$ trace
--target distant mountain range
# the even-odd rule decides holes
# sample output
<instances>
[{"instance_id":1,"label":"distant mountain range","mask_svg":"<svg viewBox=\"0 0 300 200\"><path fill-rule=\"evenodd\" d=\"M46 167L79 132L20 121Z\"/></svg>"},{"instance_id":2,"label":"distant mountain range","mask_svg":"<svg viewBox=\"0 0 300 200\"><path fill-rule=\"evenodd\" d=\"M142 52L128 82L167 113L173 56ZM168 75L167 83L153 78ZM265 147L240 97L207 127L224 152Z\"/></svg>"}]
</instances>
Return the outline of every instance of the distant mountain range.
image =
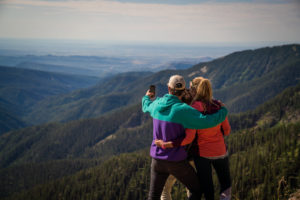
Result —
<instances>
[{"instance_id":1,"label":"distant mountain range","mask_svg":"<svg viewBox=\"0 0 300 200\"><path fill-rule=\"evenodd\" d=\"M162 64L157 66L153 68L155 72L156 71L160 71L169 69L174 70L181 70L189 68L195 65L196 64L202 63L204 62L208 62L213 60L213 58L209 57L201 57L203 58L187 59L189 58L184 59L180 59L180 61L176 61Z\"/></svg>"},{"instance_id":2,"label":"distant mountain range","mask_svg":"<svg viewBox=\"0 0 300 200\"><path fill-rule=\"evenodd\" d=\"M38 56L34 55L20 56L6 56L0 55L0 65L4 66L8 66L27 69L31 69L51 72L55 72L67 74L83 75L90 76L94 76L102 78L107 77L121 73L132 71L150 71L155 72L160 71L166 69L185 69L190 67L201 62L209 61L213 59L209 57L197 58L188 58L176 59L176 61L171 61L166 58L156 57L156 58L136 56L137 57L116 57L94 56L60 56L52 55Z\"/></svg>"},{"instance_id":3,"label":"distant mountain range","mask_svg":"<svg viewBox=\"0 0 300 200\"><path fill-rule=\"evenodd\" d=\"M128 73L117 75L102 81L96 86L61 96L51 97L40 102L31 108L31 112L27 114L23 119L36 124L52 121L66 121L85 118L96 117L120 107L137 103L144 94L150 85L153 84L157 86L157 95L160 96L167 92L166 84L170 76L174 74L182 74L186 79L187 83L197 76L203 76L210 79L214 88L214 97L223 101L227 106L231 112L240 112L252 109L266 101L282 91L287 87L295 85L299 82L300 74L300 45L287 45L277 47L237 52L216 60L199 64L184 70L166 70L155 73Z\"/></svg>"},{"instance_id":4,"label":"distant mountain range","mask_svg":"<svg viewBox=\"0 0 300 200\"><path fill-rule=\"evenodd\" d=\"M53 72L65 74L83 75L90 76L99 76L93 70L89 69L85 69L78 67L65 66L61 65L47 64L43 64L35 62L30 62L26 61L28 62L23 62L16 65L16 68L20 68L36 70L48 72Z\"/></svg>"},{"instance_id":5,"label":"distant mountain range","mask_svg":"<svg viewBox=\"0 0 300 200\"><path fill-rule=\"evenodd\" d=\"M6 119L16 118L15 123L11 123L16 125L18 121L23 122L15 128L21 127L25 124L37 124L55 121L59 121L63 122L73 120L97 117L121 107L138 103L151 83L157 85L157 95L160 96L167 92L166 85L169 77L174 74L182 74L186 79L187 83L196 76L203 76L211 80L214 88L214 97L223 101L227 106L231 112L238 112L252 109L266 101L282 91L287 87L295 85L299 82L300 73L299 66L300 59L299 54L300 45L294 45L288 45L236 52L222 58L198 64L190 68L179 70L164 70L156 73L150 72L128 72L105 78L101 80L96 78L45 72L9 67L1 67L1 81L0 98L9 103L9 105L1 106L7 108L3 112L3 118L2 123L7 125L2 132L13 129L14 126L10 126ZM29 62L28 66L34 67ZM85 89L78 90L80 87ZM172 64L176 66L176 62Z\"/></svg>"}]
</instances>

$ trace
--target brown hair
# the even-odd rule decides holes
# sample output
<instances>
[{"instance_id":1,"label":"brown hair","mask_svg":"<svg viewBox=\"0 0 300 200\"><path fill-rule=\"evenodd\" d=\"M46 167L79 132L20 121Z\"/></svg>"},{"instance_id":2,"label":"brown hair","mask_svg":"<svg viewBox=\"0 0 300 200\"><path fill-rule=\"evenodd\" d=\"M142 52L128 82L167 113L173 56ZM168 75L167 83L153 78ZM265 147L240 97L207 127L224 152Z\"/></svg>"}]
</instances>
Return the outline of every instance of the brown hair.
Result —
<instances>
[{"instance_id":1,"label":"brown hair","mask_svg":"<svg viewBox=\"0 0 300 200\"><path fill-rule=\"evenodd\" d=\"M186 89L182 90L177 90L169 87L170 89L171 94L176 96L180 96L184 94L185 90Z\"/></svg>"}]
</instances>

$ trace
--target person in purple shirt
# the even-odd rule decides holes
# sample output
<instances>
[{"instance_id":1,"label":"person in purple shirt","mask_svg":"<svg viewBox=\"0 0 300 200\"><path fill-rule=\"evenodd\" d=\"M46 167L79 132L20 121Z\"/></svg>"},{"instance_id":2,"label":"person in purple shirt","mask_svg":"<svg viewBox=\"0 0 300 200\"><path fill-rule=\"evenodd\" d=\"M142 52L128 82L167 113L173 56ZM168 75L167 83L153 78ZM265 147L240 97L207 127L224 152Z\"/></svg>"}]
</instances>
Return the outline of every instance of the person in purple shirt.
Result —
<instances>
[{"instance_id":1,"label":"person in purple shirt","mask_svg":"<svg viewBox=\"0 0 300 200\"><path fill-rule=\"evenodd\" d=\"M187 153L183 147L179 147L164 149L156 146L154 141L157 139L165 141L169 141L181 137L185 137L185 128L196 129L201 129L213 127L224 121L227 115L227 109L223 105L217 113L210 115L205 115L181 101L185 91L185 81L183 77L178 75L175 75L170 77L168 84L168 94L153 101L150 98L153 94L148 90L142 101L142 108L144 113L150 113L153 119L153 141L150 150L150 156L152 156L150 189L149 191L148 200L159 200L165 183L169 175L172 174L178 180L184 184L190 191L189 199L199 199L199 195L200 185L196 174L193 168L189 164L187 160Z\"/></svg>"}]
</instances>

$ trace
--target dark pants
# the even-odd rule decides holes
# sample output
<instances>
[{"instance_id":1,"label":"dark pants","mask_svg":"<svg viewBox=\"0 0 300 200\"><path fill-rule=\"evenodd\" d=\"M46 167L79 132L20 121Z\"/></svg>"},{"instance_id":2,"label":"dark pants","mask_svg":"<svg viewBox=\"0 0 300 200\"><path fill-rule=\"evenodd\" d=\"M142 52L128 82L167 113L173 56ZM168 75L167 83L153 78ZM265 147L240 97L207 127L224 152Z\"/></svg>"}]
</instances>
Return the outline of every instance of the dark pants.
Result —
<instances>
[{"instance_id":1,"label":"dark pants","mask_svg":"<svg viewBox=\"0 0 300 200\"><path fill-rule=\"evenodd\" d=\"M166 161L164 160L152 159L151 168L151 174L150 189L149 193L148 200L160 200L160 198L163 188L168 177L171 173L178 180L182 183L191 191L191 196L188 198L192 200L200 199L200 186L196 173L192 167L188 162L187 160L176 162Z\"/></svg>"},{"instance_id":2,"label":"dark pants","mask_svg":"<svg viewBox=\"0 0 300 200\"><path fill-rule=\"evenodd\" d=\"M201 189L204 190L200 192L203 192L206 200L214 200L214 188L212 176L212 170L211 165L213 166L217 174L221 189L220 192L221 193L230 187L231 187L231 181L229 168L229 164L228 157L227 157L220 159L209 159L197 156L194 159L195 164L201 187Z\"/></svg>"}]
</instances>

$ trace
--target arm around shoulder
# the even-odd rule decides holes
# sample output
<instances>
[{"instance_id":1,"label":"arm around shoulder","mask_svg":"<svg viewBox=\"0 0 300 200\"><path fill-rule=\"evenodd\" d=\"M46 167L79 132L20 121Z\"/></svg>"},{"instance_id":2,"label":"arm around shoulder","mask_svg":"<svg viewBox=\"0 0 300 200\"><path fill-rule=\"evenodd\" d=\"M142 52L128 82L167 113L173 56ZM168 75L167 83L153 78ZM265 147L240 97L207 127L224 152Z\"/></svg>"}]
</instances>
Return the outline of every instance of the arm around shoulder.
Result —
<instances>
[{"instance_id":1,"label":"arm around shoulder","mask_svg":"<svg viewBox=\"0 0 300 200\"><path fill-rule=\"evenodd\" d=\"M190 107L192 109L186 109L185 112L182 113L181 117L183 124L186 127L184 128L197 129L204 129L213 127L221 123L225 120L226 117L228 112L226 108L225 107L221 107L221 109L216 113L209 115L203 115L202 113L195 109Z\"/></svg>"},{"instance_id":2,"label":"arm around shoulder","mask_svg":"<svg viewBox=\"0 0 300 200\"><path fill-rule=\"evenodd\" d=\"M226 107L221 107L221 109L216 113L209 115L207 115L210 119L214 125L215 126L221 123L226 119L228 113L228 109L227 111Z\"/></svg>"}]
</instances>

